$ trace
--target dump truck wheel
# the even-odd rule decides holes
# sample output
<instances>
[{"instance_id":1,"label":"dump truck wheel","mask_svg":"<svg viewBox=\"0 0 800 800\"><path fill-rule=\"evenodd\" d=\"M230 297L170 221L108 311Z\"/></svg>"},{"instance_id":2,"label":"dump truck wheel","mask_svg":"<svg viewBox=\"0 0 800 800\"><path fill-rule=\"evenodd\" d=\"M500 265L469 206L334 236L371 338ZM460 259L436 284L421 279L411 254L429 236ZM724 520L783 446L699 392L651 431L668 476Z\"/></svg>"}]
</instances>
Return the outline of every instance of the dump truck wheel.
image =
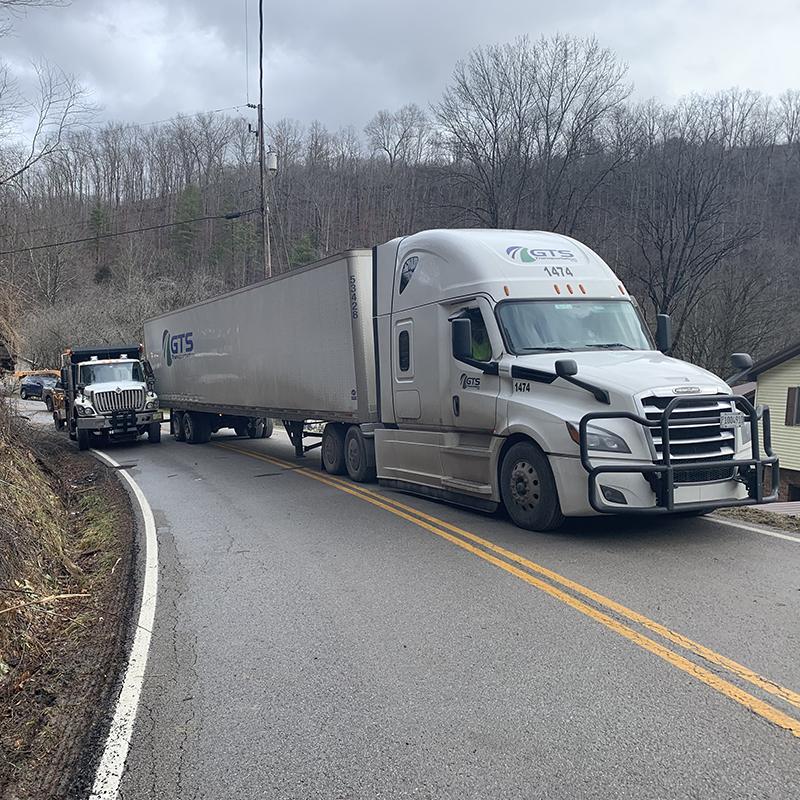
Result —
<instances>
[{"instance_id":1,"label":"dump truck wheel","mask_svg":"<svg viewBox=\"0 0 800 800\"><path fill-rule=\"evenodd\" d=\"M263 418L252 418L248 421L247 430L248 436L252 439L261 438L263 431Z\"/></svg>"},{"instance_id":2,"label":"dump truck wheel","mask_svg":"<svg viewBox=\"0 0 800 800\"><path fill-rule=\"evenodd\" d=\"M84 451L89 449L89 431L86 429L82 429L78 428L77 435L78 447L80 451Z\"/></svg>"}]
</instances>

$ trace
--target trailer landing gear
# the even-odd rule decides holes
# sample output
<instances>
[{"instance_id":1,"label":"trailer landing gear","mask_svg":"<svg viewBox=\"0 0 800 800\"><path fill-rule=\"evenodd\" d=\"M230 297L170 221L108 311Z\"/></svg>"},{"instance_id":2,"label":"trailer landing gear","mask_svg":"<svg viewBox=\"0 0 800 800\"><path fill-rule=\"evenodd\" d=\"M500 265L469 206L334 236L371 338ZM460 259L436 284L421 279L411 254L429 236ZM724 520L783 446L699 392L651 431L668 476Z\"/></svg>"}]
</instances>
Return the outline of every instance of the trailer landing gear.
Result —
<instances>
[{"instance_id":1,"label":"trailer landing gear","mask_svg":"<svg viewBox=\"0 0 800 800\"><path fill-rule=\"evenodd\" d=\"M295 450L295 457L300 458L306 457L303 444L303 433L304 423L302 422L284 420L283 423L286 431Z\"/></svg>"}]
</instances>

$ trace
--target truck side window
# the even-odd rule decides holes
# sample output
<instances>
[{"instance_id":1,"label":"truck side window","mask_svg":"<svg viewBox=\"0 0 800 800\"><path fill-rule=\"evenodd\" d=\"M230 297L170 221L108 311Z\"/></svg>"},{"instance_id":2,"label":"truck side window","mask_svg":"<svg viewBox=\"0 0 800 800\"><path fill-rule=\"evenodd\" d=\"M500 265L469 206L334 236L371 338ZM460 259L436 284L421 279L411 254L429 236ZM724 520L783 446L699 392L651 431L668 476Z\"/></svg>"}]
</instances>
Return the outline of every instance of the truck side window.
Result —
<instances>
[{"instance_id":1,"label":"truck side window","mask_svg":"<svg viewBox=\"0 0 800 800\"><path fill-rule=\"evenodd\" d=\"M471 321L472 349L472 357L477 360L484 361L490 361L492 353L487 330L480 310L475 308L465 310L464 316Z\"/></svg>"},{"instance_id":2,"label":"truck side window","mask_svg":"<svg viewBox=\"0 0 800 800\"><path fill-rule=\"evenodd\" d=\"M415 256L406 260L402 268L399 289L399 294L403 294L402 293L408 284L419 262L419 258Z\"/></svg>"},{"instance_id":3,"label":"truck side window","mask_svg":"<svg viewBox=\"0 0 800 800\"><path fill-rule=\"evenodd\" d=\"M398 347L399 369L403 372L407 372L410 367L410 336L408 330L404 330L399 333Z\"/></svg>"}]
</instances>

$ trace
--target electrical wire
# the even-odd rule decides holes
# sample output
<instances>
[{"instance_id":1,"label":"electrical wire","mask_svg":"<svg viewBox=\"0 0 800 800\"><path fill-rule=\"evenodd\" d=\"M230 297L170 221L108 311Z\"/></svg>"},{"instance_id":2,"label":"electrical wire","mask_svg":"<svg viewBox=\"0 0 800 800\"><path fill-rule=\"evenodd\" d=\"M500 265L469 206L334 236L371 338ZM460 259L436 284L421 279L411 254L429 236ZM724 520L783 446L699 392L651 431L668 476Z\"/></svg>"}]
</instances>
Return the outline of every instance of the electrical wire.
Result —
<instances>
[{"instance_id":1,"label":"electrical wire","mask_svg":"<svg viewBox=\"0 0 800 800\"><path fill-rule=\"evenodd\" d=\"M256 213L260 213L260 209L249 209L249 210L221 215L214 215L169 223L114 233L104 234L66 241L22 248L15 250L0 252L0 256L5 256L45 249L95 241L138 233L184 225L195 222L219 219L231 220Z\"/></svg>"},{"instance_id":2,"label":"electrical wire","mask_svg":"<svg viewBox=\"0 0 800 800\"><path fill-rule=\"evenodd\" d=\"M130 122L116 122L113 120L106 120L101 123L93 124L84 127L96 132L101 131L107 126L118 124L126 128L141 128L173 122L177 119L181 118L186 119L192 119L200 117L206 114L216 114L228 111L237 111L241 112L241 109L249 107L245 104L240 105L197 112L193 114L177 114L176 116L166 119L154 121L138 123Z\"/></svg>"}]
</instances>

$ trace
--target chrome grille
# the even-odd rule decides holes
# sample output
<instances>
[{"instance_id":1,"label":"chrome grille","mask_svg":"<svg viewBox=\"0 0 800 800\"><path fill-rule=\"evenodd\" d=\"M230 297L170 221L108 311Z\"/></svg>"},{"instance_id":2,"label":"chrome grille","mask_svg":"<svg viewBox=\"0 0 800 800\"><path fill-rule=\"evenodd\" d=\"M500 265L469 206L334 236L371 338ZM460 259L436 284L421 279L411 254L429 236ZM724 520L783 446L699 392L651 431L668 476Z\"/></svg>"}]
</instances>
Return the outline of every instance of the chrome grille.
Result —
<instances>
[{"instance_id":1,"label":"chrome grille","mask_svg":"<svg viewBox=\"0 0 800 800\"><path fill-rule=\"evenodd\" d=\"M122 411L133 410L138 411L143 410L145 401L145 393L143 389L127 389L119 392L113 391L95 392L93 398L93 405L98 413L110 413L114 411Z\"/></svg>"},{"instance_id":2,"label":"chrome grille","mask_svg":"<svg viewBox=\"0 0 800 800\"><path fill-rule=\"evenodd\" d=\"M686 399L671 412L669 427L671 464L678 468L681 462L709 462L709 469L675 470L674 479L676 483L693 483L726 480L733 476L733 467L712 467L711 463L735 458L735 436L733 430L720 428L720 414L734 410L731 402L714 397ZM649 429L659 464L663 462L661 419L663 411L674 398L650 396L642 399L645 417L653 423Z\"/></svg>"}]
</instances>

